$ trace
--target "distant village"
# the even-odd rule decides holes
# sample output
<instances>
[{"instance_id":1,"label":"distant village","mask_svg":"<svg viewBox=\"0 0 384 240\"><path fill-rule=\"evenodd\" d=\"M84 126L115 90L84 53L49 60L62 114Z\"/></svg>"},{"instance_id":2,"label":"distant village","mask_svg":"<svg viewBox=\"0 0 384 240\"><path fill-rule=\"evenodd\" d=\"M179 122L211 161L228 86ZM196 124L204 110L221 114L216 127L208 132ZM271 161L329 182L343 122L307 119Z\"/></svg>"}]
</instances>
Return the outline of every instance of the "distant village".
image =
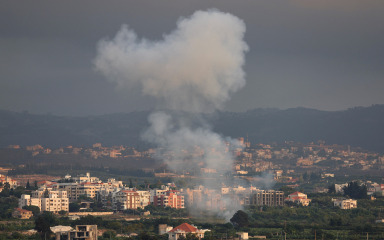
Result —
<instances>
[{"instance_id":1,"label":"distant village","mask_svg":"<svg viewBox=\"0 0 384 240\"><path fill-rule=\"evenodd\" d=\"M70 219L75 220L86 214L97 216L122 212L132 210L139 210L144 217L151 214L150 210L144 210L151 206L176 209L196 209L200 211L208 211L224 212L229 207L236 207L241 208L249 206L262 207L276 207L294 205L306 207L310 205L312 201L302 189L302 184L311 181L311 176L315 175L322 181L331 184L321 187L313 187L309 193L326 193L330 192L342 194L350 182L338 182L334 180L339 176L347 176L349 170L357 170L363 172L372 170L380 172L383 168L384 156L379 154L353 149L349 146L327 145L323 142L304 144L289 142L282 144L257 144L253 145L244 138L239 138L240 147L233 150L234 161L232 171L232 177L243 180L248 184L239 184L227 185L223 183L218 188L200 185L192 187L178 186L175 182L165 183L157 188L151 188L147 185L143 187L127 186L123 181L110 178L104 181L88 172L75 176L67 175L57 178L41 179L33 179L34 175L20 176L8 176L5 172L12 169L1 168L4 174L0 174L0 191L7 189L16 189L19 185L28 188L33 184L33 190L20 196L17 207L11 215L16 218L28 219L33 216L30 206L37 207L40 211L51 212L57 214L68 214ZM113 159L136 158L134 159L154 158L157 149L149 149L145 151L139 151L131 147L116 146L112 147L103 147L101 143L96 143L90 148L81 148L69 146L56 149L45 148L39 145L27 146L23 150L29 151L34 158L43 155L81 154L93 159L108 158ZM219 169L209 168L202 166L199 172L193 171L178 172L167 169L158 170L149 166L138 170L152 173L154 178L175 179L185 179L198 177L202 179L215 177L224 175ZM372 199L384 196L384 183L357 179L353 181L359 186L365 186L367 195ZM358 204L356 199L345 197L335 197L330 200L333 206L342 209L350 209L357 208ZM96 226L85 225L66 231L74 231L81 232L83 227L90 234ZM176 230L172 232L167 226L161 226L161 230L169 234L169 239L177 239ZM184 229L184 234L191 229L200 234L204 234L194 226L188 225L181 225L179 229ZM255 179L270 178L272 184L260 186ZM11 145L8 149L23 149L18 145ZM275 185L286 188L284 191L275 187Z\"/></svg>"}]
</instances>

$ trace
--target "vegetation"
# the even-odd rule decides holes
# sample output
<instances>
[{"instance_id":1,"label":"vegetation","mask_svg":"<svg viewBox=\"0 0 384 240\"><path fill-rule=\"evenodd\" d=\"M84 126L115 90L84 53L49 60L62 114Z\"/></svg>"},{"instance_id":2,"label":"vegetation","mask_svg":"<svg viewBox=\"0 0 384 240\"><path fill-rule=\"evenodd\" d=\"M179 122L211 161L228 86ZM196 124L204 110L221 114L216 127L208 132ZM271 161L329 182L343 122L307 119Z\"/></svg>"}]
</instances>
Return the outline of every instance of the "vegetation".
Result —
<instances>
[{"instance_id":1,"label":"vegetation","mask_svg":"<svg viewBox=\"0 0 384 240\"><path fill-rule=\"evenodd\" d=\"M356 199L363 199L367 198L367 187L364 185L360 186L356 181L354 181L347 184L349 185L343 188L344 192L344 195Z\"/></svg>"}]
</instances>

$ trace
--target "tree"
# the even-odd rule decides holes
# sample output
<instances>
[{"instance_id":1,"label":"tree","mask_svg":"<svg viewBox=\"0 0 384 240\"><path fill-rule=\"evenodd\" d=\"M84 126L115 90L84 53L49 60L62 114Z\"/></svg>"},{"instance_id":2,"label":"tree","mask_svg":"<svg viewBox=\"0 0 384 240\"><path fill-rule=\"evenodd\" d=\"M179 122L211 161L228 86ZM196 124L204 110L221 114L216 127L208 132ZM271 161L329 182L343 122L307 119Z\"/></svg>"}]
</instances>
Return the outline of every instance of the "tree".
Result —
<instances>
[{"instance_id":1,"label":"tree","mask_svg":"<svg viewBox=\"0 0 384 240\"><path fill-rule=\"evenodd\" d=\"M32 211L33 215L36 216L40 213L40 208L38 206L30 205L28 206L23 206L23 209L27 210Z\"/></svg>"},{"instance_id":2,"label":"tree","mask_svg":"<svg viewBox=\"0 0 384 240\"><path fill-rule=\"evenodd\" d=\"M329 186L328 189L328 193L332 194L335 193L336 193L335 184L333 184Z\"/></svg>"},{"instance_id":3,"label":"tree","mask_svg":"<svg viewBox=\"0 0 384 240\"><path fill-rule=\"evenodd\" d=\"M187 233L186 236L186 240L198 240L199 239L196 234L191 233Z\"/></svg>"},{"instance_id":4,"label":"tree","mask_svg":"<svg viewBox=\"0 0 384 240\"><path fill-rule=\"evenodd\" d=\"M359 186L360 185L356 182L350 182L347 186L343 188L345 197L346 196L348 196L352 198L358 199L362 199L367 198L367 188L365 185Z\"/></svg>"},{"instance_id":5,"label":"tree","mask_svg":"<svg viewBox=\"0 0 384 240\"><path fill-rule=\"evenodd\" d=\"M50 236L51 232L50 227L56 224L56 219L52 212L45 212L41 214L35 219L35 230L37 230L40 234L42 238L45 238Z\"/></svg>"},{"instance_id":6,"label":"tree","mask_svg":"<svg viewBox=\"0 0 384 240\"><path fill-rule=\"evenodd\" d=\"M108 230L104 232L102 236L104 237L102 238L109 239L114 239L116 235L116 232L112 230Z\"/></svg>"},{"instance_id":7,"label":"tree","mask_svg":"<svg viewBox=\"0 0 384 240\"><path fill-rule=\"evenodd\" d=\"M61 216L65 216L67 213L67 211L63 210L62 210L58 212Z\"/></svg>"},{"instance_id":8,"label":"tree","mask_svg":"<svg viewBox=\"0 0 384 240\"><path fill-rule=\"evenodd\" d=\"M29 180L28 180L26 185L26 189L30 190L29 189L31 188Z\"/></svg>"},{"instance_id":9,"label":"tree","mask_svg":"<svg viewBox=\"0 0 384 240\"><path fill-rule=\"evenodd\" d=\"M3 197L9 197L10 195L10 185L7 181L4 185L4 187L2 191L0 192L0 196Z\"/></svg>"},{"instance_id":10,"label":"tree","mask_svg":"<svg viewBox=\"0 0 384 240\"><path fill-rule=\"evenodd\" d=\"M238 210L230 220L231 223L236 226L241 227L245 227L249 225L248 214L241 210Z\"/></svg>"},{"instance_id":11,"label":"tree","mask_svg":"<svg viewBox=\"0 0 384 240\"><path fill-rule=\"evenodd\" d=\"M78 212L80 208L80 205L77 203L70 203L69 206L69 212Z\"/></svg>"}]
</instances>

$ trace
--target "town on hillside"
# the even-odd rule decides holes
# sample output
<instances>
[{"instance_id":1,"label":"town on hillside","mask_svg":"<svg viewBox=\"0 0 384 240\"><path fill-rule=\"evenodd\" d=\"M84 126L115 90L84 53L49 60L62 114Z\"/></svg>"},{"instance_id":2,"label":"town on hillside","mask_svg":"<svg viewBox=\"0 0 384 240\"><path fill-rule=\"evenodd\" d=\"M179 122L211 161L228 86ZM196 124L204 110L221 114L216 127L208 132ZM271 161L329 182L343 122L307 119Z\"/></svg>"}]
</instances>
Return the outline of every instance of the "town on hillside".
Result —
<instances>
[{"instance_id":1,"label":"town on hillside","mask_svg":"<svg viewBox=\"0 0 384 240\"><path fill-rule=\"evenodd\" d=\"M242 239L255 238L278 239L289 236L299 239L309 239L317 234L325 239L348 239L352 236L366 236L367 232L379 240L384 231L384 219L381 212L384 205L383 163L384 155L342 145L327 145L322 141L307 144L291 142L280 144L252 144L245 138L239 138L237 147L225 149L234 156L231 171L227 172L201 164L180 170L159 162L157 149L138 150L132 147L115 146L105 147L98 143L89 148L68 146L52 150L39 145L22 147L17 145L8 146L5 158L9 158L13 155L23 156L13 164L2 164L0 178L0 227L2 236L16 236L20 239L48 236L57 239L97 239L143 239L147 237L155 239ZM196 147L189 155L200 157L205 153ZM161 151L165 159L176 153ZM79 162L59 162L72 157Z\"/></svg>"}]
</instances>

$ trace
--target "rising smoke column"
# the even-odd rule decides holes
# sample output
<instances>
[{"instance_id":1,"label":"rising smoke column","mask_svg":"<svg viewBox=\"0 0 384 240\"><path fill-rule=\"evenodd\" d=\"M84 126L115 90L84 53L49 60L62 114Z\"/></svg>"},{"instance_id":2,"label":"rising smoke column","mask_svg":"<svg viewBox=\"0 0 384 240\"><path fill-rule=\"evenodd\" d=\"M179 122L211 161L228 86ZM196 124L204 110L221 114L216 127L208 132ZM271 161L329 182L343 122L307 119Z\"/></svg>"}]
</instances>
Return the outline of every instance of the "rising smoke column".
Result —
<instances>
[{"instance_id":1,"label":"rising smoke column","mask_svg":"<svg viewBox=\"0 0 384 240\"><path fill-rule=\"evenodd\" d=\"M247 45L244 41L245 25L242 20L228 13L224 13L216 10L198 11L188 18L182 18L178 20L176 29L157 41L140 38L127 25L123 25L114 38L101 40L98 45L98 54L94 61L97 70L104 74L109 81L116 83L118 88L126 88L139 87L144 95L155 97L158 101L159 107L196 114L215 111L222 108L224 103L229 99L231 94L242 88L245 84L245 74L242 68L244 64L245 52L249 50ZM202 120L198 124L191 125L186 115L161 112L154 112L149 117L150 128L143 135L144 139L158 145L161 153L173 152L164 160L177 171L181 165L185 171L193 171L195 166L203 166L209 168L219 168L222 172L231 171L233 160L229 147L235 145L238 141L225 138L216 133L212 132L206 121ZM202 154L189 154L196 151Z\"/></svg>"}]
</instances>

